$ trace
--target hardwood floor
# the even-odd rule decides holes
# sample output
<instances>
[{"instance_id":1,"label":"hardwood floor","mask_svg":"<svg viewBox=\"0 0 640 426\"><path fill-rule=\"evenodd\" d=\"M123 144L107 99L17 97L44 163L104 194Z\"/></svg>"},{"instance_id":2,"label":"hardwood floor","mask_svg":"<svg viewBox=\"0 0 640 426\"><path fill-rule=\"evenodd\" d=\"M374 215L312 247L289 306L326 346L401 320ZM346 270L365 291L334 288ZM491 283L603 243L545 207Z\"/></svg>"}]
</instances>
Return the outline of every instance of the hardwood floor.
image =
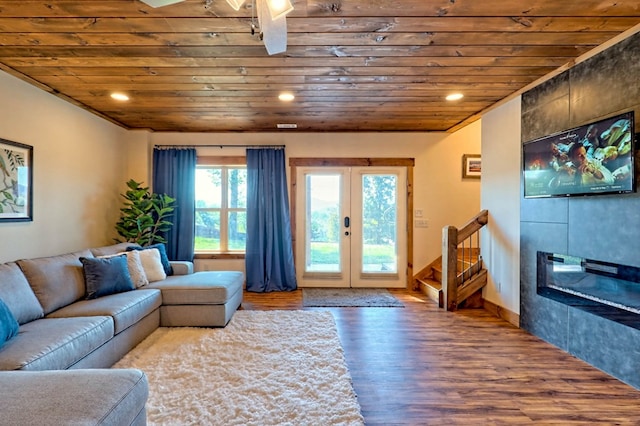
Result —
<instances>
[{"instance_id":1,"label":"hardwood floor","mask_svg":"<svg viewBox=\"0 0 640 426\"><path fill-rule=\"evenodd\" d=\"M391 425L398 424L431 425L574 424L597 424L640 425L640 392L578 359L523 331L481 309L467 309L453 313L444 311L418 293L404 290L390 290L405 304L405 308L304 308L328 310L333 313L365 420L367 425ZM293 292L260 294L246 292L242 309L302 309L302 290Z\"/></svg>"}]
</instances>

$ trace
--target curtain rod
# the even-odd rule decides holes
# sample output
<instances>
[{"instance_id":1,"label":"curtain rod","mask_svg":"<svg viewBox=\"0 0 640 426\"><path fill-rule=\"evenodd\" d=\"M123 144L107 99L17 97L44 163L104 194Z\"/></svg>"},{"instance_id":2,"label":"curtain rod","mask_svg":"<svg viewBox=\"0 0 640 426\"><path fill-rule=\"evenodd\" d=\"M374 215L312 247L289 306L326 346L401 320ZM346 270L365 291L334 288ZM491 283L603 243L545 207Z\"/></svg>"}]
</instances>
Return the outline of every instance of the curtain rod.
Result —
<instances>
[{"instance_id":1,"label":"curtain rod","mask_svg":"<svg viewBox=\"0 0 640 426\"><path fill-rule=\"evenodd\" d=\"M281 149L285 148L285 145L242 145L220 144L207 144L203 145L154 145L154 148L222 148L266 148Z\"/></svg>"}]
</instances>

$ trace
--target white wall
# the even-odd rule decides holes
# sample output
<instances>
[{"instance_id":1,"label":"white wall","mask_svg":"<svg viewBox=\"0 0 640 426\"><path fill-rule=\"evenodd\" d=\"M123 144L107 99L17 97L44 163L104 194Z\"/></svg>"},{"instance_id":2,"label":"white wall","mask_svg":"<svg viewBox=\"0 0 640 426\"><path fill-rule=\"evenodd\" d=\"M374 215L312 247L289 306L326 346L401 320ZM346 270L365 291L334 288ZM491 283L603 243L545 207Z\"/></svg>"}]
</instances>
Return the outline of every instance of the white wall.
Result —
<instances>
[{"instance_id":1,"label":"white wall","mask_svg":"<svg viewBox=\"0 0 640 426\"><path fill-rule=\"evenodd\" d=\"M521 120L521 98L517 98L485 114L482 119L482 157L483 165L481 189L481 208L489 210L489 222L482 236L482 252L485 265L489 272L489 283L484 292L485 299L514 313L519 313L520 287L520 265L519 258L520 236L520 203L521 147L520 132Z\"/></svg>"},{"instance_id":2,"label":"white wall","mask_svg":"<svg viewBox=\"0 0 640 426\"><path fill-rule=\"evenodd\" d=\"M150 187L152 183L151 165L152 161L152 150L149 149L149 141L152 134L144 130L137 131L127 131L123 156L123 160L125 160L125 170L126 180L133 179Z\"/></svg>"},{"instance_id":3,"label":"white wall","mask_svg":"<svg viewBox=\"0 0 640 426\"><path fill-rule=\"evenodd\" d=\"M440 255L442 227L446 225L462 225L480 210L480 182L476 180L461 180L462 154L480 154L480 121L453 134L441 133L298 133L294 132L218 134L155 133L150 135L148 149L152 150L154 145L182 145L224 144L245 145L252 144L275 145L286 145L286 157L368 157L415 158L414 181L414 208L423 210L425 219L429 220L429 227L414 229L414 272L418 271ZM244 155L245 148L210 148L198 148L198 155ZM197 261L196 269L219 267L239 269L243 267L243 261ZM144 160L132 160L133 163L140 164ZM144 158L150 158L147 152Z\"/></svg>"},{"instance_id":4,"label":"white wall","mask_svg":"<svg viewBox=\"0 0 640 426\"><path fill-rule=\"evenodd\" d=\"M115 208L124 177L123 146L127 131L5 73L0 72L0 98L4 99L0 106L0 138L34 146L33 221L18 223L0 223L0 262L67 252L110 242L114 235L112 230L119 213Z\"/></svg>"}]
</instances>

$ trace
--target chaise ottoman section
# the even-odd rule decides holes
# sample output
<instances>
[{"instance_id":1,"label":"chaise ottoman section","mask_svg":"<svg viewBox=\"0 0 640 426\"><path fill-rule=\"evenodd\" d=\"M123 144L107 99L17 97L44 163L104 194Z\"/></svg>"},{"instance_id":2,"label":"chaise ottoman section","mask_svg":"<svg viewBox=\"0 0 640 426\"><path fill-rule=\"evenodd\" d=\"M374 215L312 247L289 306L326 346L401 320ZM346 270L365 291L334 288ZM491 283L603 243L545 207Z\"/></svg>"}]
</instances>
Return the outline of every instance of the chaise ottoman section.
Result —
<instances>
[{"instance_id":1,"label":"chaise ottoman section","mask_svg":"<svg viewBox=\"0 0 640 426\"><path fill-rule=\"evenodd\" d=\"M146 425L145 403L148 397L148 382L144 373L136 369L113 369L111 370L76 370L33 372L0 372L0 424L20 426L35 425L43 426L52 425L123 425Z\"/></svg>"},{"instance_id":2,"label":"chaise ottoman section","mask_svg":"<svg viewBox=\"0 0 640 426\"><path fill-rule=\"evenodd\" d=\"M217 327L224 327L242 302L242 291L244 283L244 273L236 271L201 271L196 273L187 275L173 275L162 281L151 283L146 287L159 289L162 293L161 320L161 326L166 327L188 326Z\"/></svg>"}]
</instances>

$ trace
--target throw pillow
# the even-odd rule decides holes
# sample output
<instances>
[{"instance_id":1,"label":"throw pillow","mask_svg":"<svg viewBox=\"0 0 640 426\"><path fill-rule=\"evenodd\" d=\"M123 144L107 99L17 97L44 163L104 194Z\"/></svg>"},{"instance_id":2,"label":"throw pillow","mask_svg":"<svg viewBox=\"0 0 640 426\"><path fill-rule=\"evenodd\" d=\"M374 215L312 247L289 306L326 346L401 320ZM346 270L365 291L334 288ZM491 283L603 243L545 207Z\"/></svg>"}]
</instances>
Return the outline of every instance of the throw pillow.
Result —
<instances>
[{"instance_id":1,"label":"throw pillow","mask_svg":"<svg viewBox=\"0 0 640 426\"><path fill-rule=\"evenodd\" d=\"M140 251L133 251L121 252L116 254L108 255L96 256L99 258L109 258L117 256L125 255L127 259L127 266L133 282L135 287L139 288L148 284L149 282L147 278L143 267L140 258Z\"/></svg>"},{"instance_id":2,"label":"throw pillow","mask_svg":"<svg viewBox=\"0 0 640 426\"><path fill-rule=\"evenodd\" d=\"M134 250L141 251L151 249L155 249L159 250L161 262L166 275L168 276L173 275L173 269L167 256L165 244L161 243L155 244L143 247L138 247L132 246L125 249L128 251Z\"/></svg>"},{"instance_id":3,"label":"throw pillow","mask_svg":"<svg viewBox=\"0 0 640 426\"><path fill-rule=\"evenodd\" d=\"M17 335L19 329L19 325L12 313L6 304L0 299L0 348L9 340Z\"/></svg>"},{"instance_id":4,"label":"throw pillow","mask_svg":"<svg viewBox=\"0 0 640 426\"><path fill-rule=\"evenodd\" d=\"M140 250L140 259L147 278L149 282L152 282L164 280L166 278L166 274L160 259L160 254L159 250L154 248L155 249Z\"/></svg>"},{"instance_id":5,"label":"throw pillow","mask_svg":"<svg viewBox=\"0 0 640 426\"><path fill-rule=\"evenodd\" d=\"M86 299L93 299L108 295L133 290L135 287L128 269L126 255L121 255L108 258L91 258L81 257L80 260L82 264L85 278L86 292Z\"/></svg>"}]
</instances>

